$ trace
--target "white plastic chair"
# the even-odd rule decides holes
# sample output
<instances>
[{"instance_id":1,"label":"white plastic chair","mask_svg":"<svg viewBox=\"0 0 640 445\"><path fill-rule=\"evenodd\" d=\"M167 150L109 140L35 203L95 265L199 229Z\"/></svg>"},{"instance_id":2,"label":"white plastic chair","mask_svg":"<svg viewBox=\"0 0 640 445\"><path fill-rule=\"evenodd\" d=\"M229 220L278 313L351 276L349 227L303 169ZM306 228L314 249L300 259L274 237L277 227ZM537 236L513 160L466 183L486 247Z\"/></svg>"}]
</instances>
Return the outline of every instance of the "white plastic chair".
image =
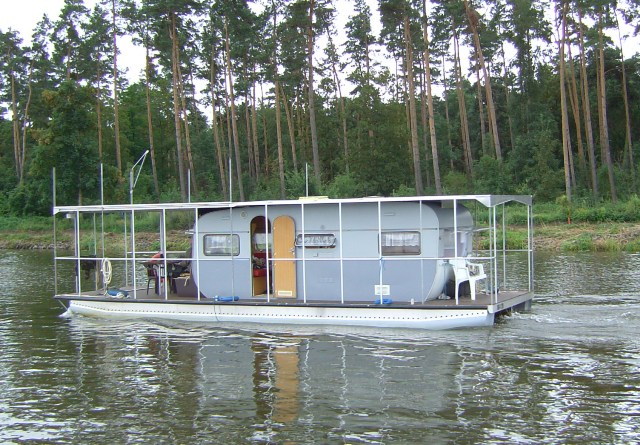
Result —
<instances>
[{"instance_id":1,"label":"white plastic chair","mask_svg":"<svg viewBox=\"0 0 640 445\"><path fill-rule=\"evenodd\" d=\"M476 299L476 282L487 278L482 264L469 262L467 259L461 258L448 260L453 270L455 278L455 296L456 302L458 301L459 291L459 287L462 282L469 281L471 296L472 301Z\"/></svg>"}]
</instances>

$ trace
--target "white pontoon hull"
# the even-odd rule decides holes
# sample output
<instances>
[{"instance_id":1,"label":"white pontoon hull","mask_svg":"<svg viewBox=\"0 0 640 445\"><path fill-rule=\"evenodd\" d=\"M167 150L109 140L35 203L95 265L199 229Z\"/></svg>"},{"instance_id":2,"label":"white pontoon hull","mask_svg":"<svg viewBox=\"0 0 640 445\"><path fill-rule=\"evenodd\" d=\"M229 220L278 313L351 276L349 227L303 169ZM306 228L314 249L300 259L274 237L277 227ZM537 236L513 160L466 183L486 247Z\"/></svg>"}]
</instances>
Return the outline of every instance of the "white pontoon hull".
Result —
<instances>
[{"instance_id":1,"label":"white pontoon hull","mask_svg":"<svg viewBox=\"0 0 640 445\"><path fill-rule=\"evenodd\" d=\"M336 325L395 328L446 329L469 327L491 326L494 322L494 314L485 309L425 309L373 307L298 306L224 304L135 302L125 301L103 301L69 300L68 309L69 313L87 316L113 318L147 318L206 323L220 323L224 322L278 324Z\"/></svg>"}]
</instances>

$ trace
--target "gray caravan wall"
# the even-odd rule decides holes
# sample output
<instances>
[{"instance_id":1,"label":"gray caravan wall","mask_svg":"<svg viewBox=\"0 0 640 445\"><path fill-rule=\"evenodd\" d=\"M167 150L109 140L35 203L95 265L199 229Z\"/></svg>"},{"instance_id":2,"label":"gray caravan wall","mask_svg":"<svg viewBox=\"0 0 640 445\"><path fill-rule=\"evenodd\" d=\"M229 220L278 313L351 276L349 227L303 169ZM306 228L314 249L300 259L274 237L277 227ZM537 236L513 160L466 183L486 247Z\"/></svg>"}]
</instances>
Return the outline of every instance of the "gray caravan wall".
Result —
<instances>
[{"instance_id":1,"label":"gray caravan wall","mask_svg":"<svg viewBox=\"0 0 640 445\"><path fill-rule=\"evenodd\" d=\"M446 215L438 205L431 203L407 202L381 202L379 211L376 202L318 203L293 202L268 206L266 214L271 223L280 215L290 215L295 221L297 234L331 234L336 236L335 246L328 248L296 247L297 300L321 300L340 300L343 294L346 301L370 302L378 298L373 287L381 283L390 286L389 297L396 301L420 300L437 296L442 290L442 262L435 259L444 256L444 247L440 241L442 225L452 223L452 215ZM265 205L211 211L201 217L198 223L198 261L194 268L194 280L198 277L202 293L208 297L237 295L245 298L251 296L251 255L250 224L253 217L265 215ZM379 260L379 222L383 231L421 231L421 254L417 256L386 256ZM219 257L203 256L203 235L210 233L231 233L238 233L240 241L239 255L232 257ZM432 287L435 278L438 288Z\"/></svg>"}]
</instances>

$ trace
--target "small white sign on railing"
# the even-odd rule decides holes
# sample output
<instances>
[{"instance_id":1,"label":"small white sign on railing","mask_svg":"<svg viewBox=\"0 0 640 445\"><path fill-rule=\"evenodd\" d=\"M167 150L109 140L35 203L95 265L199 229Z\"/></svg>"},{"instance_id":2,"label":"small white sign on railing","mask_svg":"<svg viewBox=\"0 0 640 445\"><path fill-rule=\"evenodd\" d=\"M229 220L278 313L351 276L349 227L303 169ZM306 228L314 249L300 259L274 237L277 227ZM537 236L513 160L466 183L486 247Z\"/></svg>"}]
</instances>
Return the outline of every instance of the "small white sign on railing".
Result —
<instances>
[{"instance_id":1,"label":"small white sign on railing","mask_svg":"<svg viewBox=\"0 0 640 445\"><path fill-rule=\"evenodd\" d=\"M374 294L377 296L383 295L384 296L389 296L390 294L390 285L374 285Z\"/></svg>"}]
</instances>

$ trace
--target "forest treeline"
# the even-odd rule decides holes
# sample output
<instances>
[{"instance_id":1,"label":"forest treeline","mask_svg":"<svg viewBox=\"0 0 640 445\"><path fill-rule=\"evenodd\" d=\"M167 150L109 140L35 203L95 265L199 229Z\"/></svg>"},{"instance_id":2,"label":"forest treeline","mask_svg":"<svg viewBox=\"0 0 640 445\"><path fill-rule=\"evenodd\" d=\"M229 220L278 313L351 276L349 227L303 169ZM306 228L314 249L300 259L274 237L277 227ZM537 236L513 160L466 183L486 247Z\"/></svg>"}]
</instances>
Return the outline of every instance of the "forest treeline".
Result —
<instances>
[{"instance_id":1,"label":"forest treeline","mask_svg":"<svg viewBox=\"0 0 640 445\"><path fill-rule=\"evenodd\" d=\"M52 191L51 171L55 168L57 204L96 203L103 197L106 203L129 202L132 175L136 202L202 200L295 198L304 194L307 172L312 193L335 197L461 193L525 193L540 201L614 202L637 194L637 149L640 132L640 59L625 44L625 34L640 27L640 0L377 0L259 0L253 3L241 0L100 0L90 9L80 0L66 0L58 18L43 16L26 45L18 31L0 29L0 215L50 214ZM124 37L145 50L144 70L137 81L129 81L121 66ZM378 9L382 27L374 34L371 7ZM338 25L338 8L347 25Z\"/></svg>"}]
</instances>

